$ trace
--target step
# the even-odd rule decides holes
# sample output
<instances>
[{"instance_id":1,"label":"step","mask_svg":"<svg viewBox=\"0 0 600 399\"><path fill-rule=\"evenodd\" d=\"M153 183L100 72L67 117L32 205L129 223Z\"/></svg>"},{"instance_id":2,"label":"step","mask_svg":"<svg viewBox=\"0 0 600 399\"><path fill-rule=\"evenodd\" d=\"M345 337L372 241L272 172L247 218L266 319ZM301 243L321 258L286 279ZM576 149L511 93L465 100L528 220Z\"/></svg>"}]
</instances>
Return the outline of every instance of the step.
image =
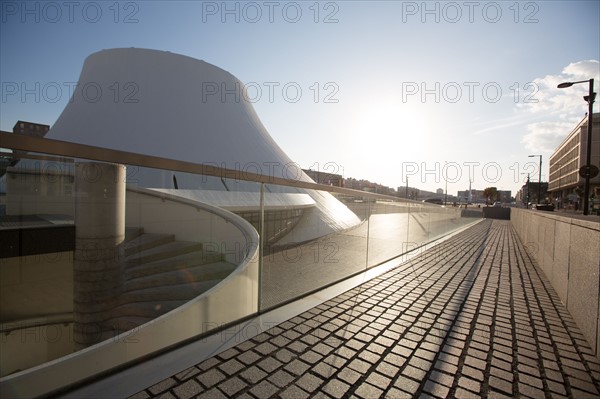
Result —
<instances>
[{"instance_id":1,"label":"step","mask_svg":"<svg viewBox=\"0 0 600 399\"><path fill-rule=\"evenodd\" d=\"M200 282L158 287L149 288L129 291L124 292L119 298L119 304L126 304L136 302L147 302L158 303L164 301L175 301L177 300L188 301L192 299L218 284L221 280L213 280Z\"/></svg>"},{"instance_id":2,"label":"step","mask_svg":"<svg viewBox=\"0 0 600 399\"><path fill-rule=\"evenodd\" d=\"M134 239L143 234L143 228L139 227L126 227L125 230L125 241L126 243Z\"/></svg>"},{"instance_id":3,"label":"step","mask_svg":"<svg viewBox=\"0 0 600 399\"><path fill-rule=\"evenodd\" d=\"M134 278L171 271L179 269L183 269L200 265L216 263L223 261L223 255L217 252L209 251L196 251L166 259L165 259L134 266L126 268L124 275L126 279Z\"/></svg>"},{"instance_id":4,"label":"step","mask_svg":"<svg viewBox=\"0 0 600 399\"><path fill-rule=\"evenodd\" d=\"M135 278L125 281L124 286L124 291L130 291L156 287L174 286L184 284L189 284L193 285L199 282L225 279L237 266L226 262L219 262L209 265L201 265L180 269L172 270L165 272Z\"/></svg>"},{"instance_id":5,"label":"step","mask_svg":"<svg viewBox=\"0 0 600 399\"><path fill-rule=\"evenodd\" d=\"M197 242L183 241L173 241L162 245L145 250L127 257L126 264L128 267L161 260L177 256L188 253L202 250L202 244Z\"/></svg>"},{"instance_id":6,"label":"step","mask_svg":"<svg viewBox=\"0 0 600 399\"><path fill-rule=\"evenodd\" d=\"M170 234L145 233L140 235L125 243L125 256L127 257L140 252L159 246L169 243L174 241L174 235Z\"/></svg>"}]
</instances>

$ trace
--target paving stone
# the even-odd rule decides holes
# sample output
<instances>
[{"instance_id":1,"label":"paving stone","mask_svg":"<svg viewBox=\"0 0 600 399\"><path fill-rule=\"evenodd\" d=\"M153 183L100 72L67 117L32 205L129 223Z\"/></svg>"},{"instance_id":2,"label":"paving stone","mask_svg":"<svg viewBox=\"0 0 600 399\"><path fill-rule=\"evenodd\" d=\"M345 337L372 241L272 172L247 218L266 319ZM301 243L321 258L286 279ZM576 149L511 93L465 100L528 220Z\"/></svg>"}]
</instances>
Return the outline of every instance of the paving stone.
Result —
<instances>
[{"instance_id":1,"label":"paving stone","mask_svg":"<svg viewBox=\"0 0 600 399\"><path fill-rule=\"evenodd\" d=\"M349 348L345 346L341 346L334 351L334 354L345 358L348 359L352 358L356 353L356 351Z\"/></svg>"},{"instance_id":2,"label":"paving stone","mask_svg":"<svg viewBox=\"0 0 600 399\"><path fill-rule=\"evenodd\" d=\"M392 379L385 376L381 374L374 372L372 372L366 376L366 382L379 388L385 390L391 383Z\"/></svg>"},{"instance_id":3,"label":"paving stone","mask_svg":"<svg viewBox=\"0 0 600 399\"><path fill-rule=\"evenodd\" d=\"M345 393L349 390L351 386L344 382L340 380L336 379L332 379L323 387L323 391L334 398L338 399L344 397Z\"/></svg>"},{"instance_id":4,"label":"paving stone","mask_svg":"<svg viewBox=\"0 0 600 399\"><path fill-rule=\"evenodd\" d=\"M304 391L300 388L294 385L292 385L281 393L280 392L280 397L283 399L305 399L310 397L311 395Z\"/></svg>"},{"instance_id":5,"label":"paving stone","mask_svg":"<svg viewBox=\"0 0 600 399\"><path fill-rule=\"evenodd\" d=\"M519 382L538 388L542 389L543 388L543 384L541 378L534 377L526 374L519 374Z\"/></svg>"},{"instance_id":6,"label":"paving stone","mask_svg":"<svg viewBox=\"0 0 600 399\"><path fill-rule=\"evenodd\" d=\"M492 363L491 363L495 368L503 370L508 372L512 372L512 365L509 361L502 360L497 357L495 357L495 353L493 358L492 356Z\"/></svg>"},{"instance_id":7,"label":"paving stone","mask_svg":"<svg viewBox=\"0 0 600 399\"><path fill-rule=\"evenodd\" d=\"M428 372L432 365L431 361L426 360L415 356L413 356L408 360L408 364L411 366L416 367L420 369Z\"/></svg>"},{"instance_id":8,"label":"paving stone","mask_svg":"<svg viewBox=\"0 0 600 399\"><path fill-rule=\"evenodd\" d=\"M367 372L371 366L370 364L362 360L358 359L354 359L353 361L348 364L348 367L363 374Z\"/></svg>"},{"instance_id":9,"label":"paving stone","mask_svg":"<svg viewBox=\"0 0 600 399\"><path fill-rule=\"evenodd\" d=\"M388 392L386 396L387 398L392 399L412 399L413 395L410 393L403 391L400 390L394 387L392 387Z\"/></svg>"},{"instance_id":10,"label":"paving stone","mask_svg":"<svg viewBox=\"0 0 600 399\"><path fill-rule=\"evenodd\" d=\"M426 382L424 386L423 391L432 395L435 397L440 398L447 398L450 388L444 385L436 383L436 382L430 380Z\"/></svg>"},{"instance_id":11,"label":"paving stone","mask_svg":"<svg viewBox=\"0 0 600 399\"><path fill-rule=\"evenodd\" d=\"M513 386L512 382L510 382L504 379L494 376L490 376L489 381L489 386L504 393L508 395L512 395L513 393Z\"/></svg>"},{"instance_id":12,"label":"paving stone","mask_svg":"<svg viewBox=\"0 0 600 399\"><path fill-rule=\"evenodd\" d=\"M429 379L434 381L439 384L443 385L449 388L451 388L453 384L454 380L454 376L443 373L436 371L434 371L430 374Z\"/></svg>"},{"instance_id":13,"label":"paving stone","mask_svg":"<svg viewBox=\"0 0 600 399\"><path fill-rule=\"evenodd\" d=\"M474 393L469 391L467 391L462 388L457 388L453 396L457 399L480 399L480 395Z\"/></svg>"},{"instance_id":14,"label":"paving stone","mask_svg":"<svg viewBox=\"0 0 600 399\"><path fill-rule=\"evenodd\" d=\"M414 379L415 380L419 381L423 379L425 377L426 373L427 372L423 370L409 365L405 367L405 368L401 373L402 375L407 376Z\"/></svg>"},{"instance_id":15,"label":"paving stone","mask_svg":"<svg viewBox=\"0 0 600 399\"><path fill-rule=\"evenodd\" d=\"M355 391L354 393L359 397L364 399L368 399L377 398L382 396L383 392L382 390L374 386L367 383L362 383Z\"/></svg>"},{"instance_id":16,"label":"paving stone","mask_svg":"<svg viewBox=\"0 0 600 399\"><path fill-rule=\"evenodd\" d=\"M261 359L261 356L251 351L248 351L241 354L237 357L238 360L246 365L249 365Z\"/></svg>"},{"instance_id":17,"label":"paving stone","mask_svg":"<svg viewBox=\"0 0 600 399\"><path fill-rule=\"evenodd\" d=\"M464 362L465 364L470 366L478 370L485 370L486 366L486 362L480 359L467 355Z\"/></svg>"},{"instance_id":18,"label":"paving stone","mask_svg":"<svg viewBox=\"0 0 600 399\"><path fill-rule=\"evenodd\" d=\"M544 393L543 390L531 386L523 383L519 382L518 386L518 390L521 395L524 395L531 398L537 398L544 397ZM576 396L574 397L579 397L583 398L583 396Z\"/></svg>"},{"instance_id":19,"label":"paving stone","mask_svg":"<svg viewBox=\"0 0 600 399\"><path fill-rule=\"evenodd\" d=\"M390 378L394 378L399 372L399 367L397 367L389 363L385 362L381 362L376 368L377 371L382 374Z\"/></svg>"},{"instance_id":20,"label":"paving stone","mask_svg":"<svg viewBox=\"0 0 600 399\"><path fill-rule=\"evenodd\" d=\"M464 376L463 376L459 378L458 382L458 386L459 386L474 393L478 393L480 391L481 387L481 382L474 380Z\"/></svg>"},{"instance_id":21,"label":"paving stone","mask_svg":"<svg viewBox=\"0 0 600 399\"><path fill-rule=\"evenodd\" d=\"M219 365L218 368L226 374L228 375L232 375L238 372L246 366L236 359L232 359L228 361Z\"/></svg>"},{"instance_id":22,"label":"paving stone","mask_svg":"<svg viewBox=\"0 0 600 399\"><path fill-rule=\"evenodd\" d=\"M247 387L246 383L241 380L241 379L237 377L229 378L217 386L223 392L229 397L231 397L236 394L243 389Z\"/></svg>"},{"instance_id":23,"label":"paving stone","mask_svg":"<svg viewBox=\"0 0 600 399\"><path fill-rule=\"evenodd\" d=\"M461 371L462 374L480 382L484 381L484 376L482 370L481 372L480 370L464 365Z\"/></svg>"},{"instance_id":24,"label":"paving stone","mask_svg":"<svg viewBox=\"0 0 600 399\"><path fill-rule=\"evenodd\" d=\"M361 374L356 371L349 368L344 368L338 373L338 378L352 385L361 377Z\"/></svg>"},{"instance_id":25,"label":"paving stone","mask_svg":"<svg viewBox=\"0 0 600 399\"><path fill-rule=\"evenodd\" d=\"M168 378L154 385L147 389L154 395L157 395L167 390L178 383L177 382L176 380L172 378Z\"/></svg>"},{"instance_id":26,"label":"paving stone","mask_svg":"<svg viewBox=\"0 0 600 399\"><path fill-rule=\"evenodd\" d=\"M351 339L346 342L345 345L346 346L354 350L358 351L362 349L365 345L366 344L362 342L355 339Z\"/></svg>"},{"instance_id":27,"label":"paving stone","mask_svg":"<svg viewBox=\"0 0 600 399\"><path fill-rule=\"evenodd\" d=\"M320 354L316 352L312 351L309 351L301 355L300 354L300 359L301 359L305 362L310 364L314 364L322 360L323 356Z\"/></svg>"},{"instance_id":28,"label":"paving stone","mask_svg":"<svg viewBox=\"0 0 600 399\"><path fill-rule=\"evenodd\" d=\"M316 374L325 379L327 379L331 377L337 372L337 368L335 368L328 364L323 362L320 362L315 365L311 370L312 370L314 374Z\"/></svg>"},{"instance_id":29,"label":"paving stone","mask_svg":"<svg viewBox=\"0 0 600 399\"><path fill-rule=\"evenodd\" d=\"M557 396L554 394L565 395L566 395L566 390L564 384L556 382L551 380L547 380L546 382L553 396Z\"/></svg>"},{"instance_id":30,"label":"paving stone","mask_svg":"<svg viewBox=\"0 0 600 399\"><path fill-rule=\"evenodd\" d=\"M188 380L188 381L174 388L173 391L177 397L177 398L181 399L185 399L189 398L194 397L203 391L202 387L197 381L193 380Z\"/></svg>"},{"instance_id":31,"label":"paving stone","mask_svg":"<svg viewBox=\"0 0 600 399\"><path fill-rule=\"evenodd\" d=\"M212 389L204 392L197 396L197 399L229 399L223 393L216 388Z\"/></svg>"},{"instance_id":32,"label":"paving stone","mask_svg":"<svg viewBox=\"0 0 600 399\"><path fill-rule=\"evenodd\" d=\"M380 355L374 353L367 350L364 350L359 353L358 357L368 363L372 364L372 365L377 363L380 359Z\"/></svg>"},{"instance_id":33,"label":"paving stone","mask_svg":"<svg viewBox=\"0 0 600 399\"><path fill-rule=\"evenodd\" d=\"M456 375L458 370L458 368L457 363L453 364L451 364L441 360L439 360L435 363L434 368L437 370L442 371L448 374L452 375Z\"/></svg>"},{"instance_id":34,"label":"paving stone","mask_svg":"<svg viewBox=\"0 0 600 399\"><path fill-rule=\"evenodd\" d=\"M279 349L277 347L269 342L265 342L253 348L255 351L263 355L268 355Z\"/></svg>"},{"instance_id":35,"label":"paving stone","mask_svg":"<svg viewBox=\"0 0 600 399\"><path fill-rule=\"evenodd\" d=\"M290 363L284 366L284 369L294 375L300 375L304 374L304 372L310 368L310 366L297 358Z\"/></svg>"},{"instance_id":36,"label":"paving stone","mask_svg":"<svg viewBox=\"0 0 600 399\"><path fill-rule=\"evenodd\" d=\"M575 378L568 377L569 382L571 386L572 387L589 393L597 396L599 395L598 391L594 385L593 383Z\"/></svg>"},{"instance_id":37,"label":"paving stone","mask_svg":"<svg viewBox=\"0 0 600 399\"><path fill-rule=\"evenodd\" d=\"M197 365L197 367L203 371L209 370L219 364L221 362L215 357L206 360Z\"/></svg>"},{"instance_id":38,"label":"paving stone","mask_svg":"<svg viewBox=\"0 0 600 399\"><path fill-rule=\"evenodd\" d=\"M280 388L286 387L288 385L296 378L289 373L284 370L278 370L278 371L268 377L268 380L272 383Z\"/></svg>"},{"instance_id":39,"label":"paving stone","mask_svg":"<svg viewBox=\"0 0 600 399\"><path fill-rule=\"evenodd\" d=\"M336 354L332 354L328 356L322 361L336 368L340 368L341 367L347 363L346 359Z\"/></svg>"},{"instance_id":40,"label":"paving stone","mask_svg":"<svg viewBox=\"0 0 600 399\"><path fill-rule=\"evenodd\" d=\"M289 351L286 349L281 349L275 353L275 357L280 361L284 363L288 363L297 356L293 353Z\"/></svg>"},{"instance_id":41,"label":"paving stone","mask_svg":"<svg viewBox=\"0 0 600 399\"><path fill-rule=\"evenodd\" d=\"M287 349L297 353L304 353L308 347L308 345L299 341L295 341L293 342L287 346Z\"/></svg>"},{"instance_id":42,"label":"paving stone","mask_svg":"<svg viewBox=\"0 0 600 399\"><path fill-rule=\"evenodd\" d=\"M311 374L304 374L294 383L305 391L310 393L316 391L323 382L323 380Z\"/></svg>"},{"instance_id":43,"label":"paving stone","mask_svg":"<svg viewBox=\"0 0 600 399\"><path fill-rule=\"evenodd\" d=\"M250 340L246 341L245 341L237 345L237 349L241 351L241 352L245 352L251 349L256 346L256 344Z\"/></svg>"},{"instance_id":44,"label":"paving stone","mask_svg":"<svg viewBox=\"0 0 600 399\"><path fill-rule=\"evenodd\" d=\"M278 347L284 347L290 343L292 341L291 340L283 335L279 335L270 340L270 343Z\"/></svg>"},{"instance_id":45,"label":"paving stone","mask_svg":"<svg viewBox=\"0 0 600 399\"><path fill-rule=\"evenodd\" d=\"M258 384L251 388L249 392L255 396L259 399L268 398L272 397L278 390L278 388L266 380L263 380Z\"/></svg>"},{"instance_id":46,"label":"paving stone","mask_svg":"<svg viewBox=\"0 0 600 399\"><path fill-rule=\"evenodd\" d=\"M253 366L243 371L240 375L244 380L251 384L255 384L267 376L267 374L256 366Z\"/></svg>"},{"instance_id":47,"label":"paving stone","mask_svg":"<svg viewBox=\"0 0 600 399\"><path fill-rule=\"evenodd\" d=\"M218 357L224 360L227 360L232 358L236 356L241 352L235 348L231 348L219 354Z\"/></svg>"},{"instance_id":48,"label":"paving stone","mask_svg":"<svg viewBox=\"0 0 600 399\"><path fill-rule=\"evenodd\" d=\"M400 375L394 382L394 386L399 389L405 392L412 394L416 393L419 387L419 382L417 382L407 377Z\"/></svg>"},{"instance_id":49,"label":"paving stone","mask_svg":"<svg viewBox=\"0 0 600 399\"><path fill-rule=\"evenodd\" d=\"M501 392L492 390L488 392L488 399L513 399L513 397L505 394ZM531 398L534 399L538 399L536 398Z\"/></svg>"},{"instance_id":50,"label":"paving stone","mask_svg":"<svg viewBox=\"0 0 600 399\"><path fill-rule=\"evenodd\" d=\"M268 373L272 373L275 370L282 366L282 363L276 359L272 357L270 357L265 359L258 362L257 366Z\"/></svg>"}]
</instances>

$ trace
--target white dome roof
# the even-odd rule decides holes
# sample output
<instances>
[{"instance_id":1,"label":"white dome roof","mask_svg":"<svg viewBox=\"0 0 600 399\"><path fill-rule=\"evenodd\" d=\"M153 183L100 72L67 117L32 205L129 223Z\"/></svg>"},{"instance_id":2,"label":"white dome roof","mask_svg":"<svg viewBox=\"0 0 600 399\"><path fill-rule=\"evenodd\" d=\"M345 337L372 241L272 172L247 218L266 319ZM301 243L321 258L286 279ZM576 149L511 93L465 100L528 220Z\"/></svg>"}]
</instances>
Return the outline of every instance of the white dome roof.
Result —
<instances>
[{"instance_id":1,"label":"white dome roof","mask_svg":"<svg viewBox=\"0 0 600 399\"><path fill-rule=\"evenodd\" d=\"M259 119L250 102L244 99L242 83L230 73L203 61L163 51L131 48L101 50L86 59L76 88L70 101L48 134L48 138L198 163L216 165L226 168L253 172L308 181L313 181L298 169L271 137ZM296 233L294 241L304 240L356 225L360 219L328 193L318 193L311 190L295 190L307 193L316 200L316 210L300 224ZM171 189L173 180L162 171L144 170L135 176L140 186ZM176 173L180 188L203 188L205 177ZM252 184L239 184L238 191Z\"/></svg>"}]
</instances>

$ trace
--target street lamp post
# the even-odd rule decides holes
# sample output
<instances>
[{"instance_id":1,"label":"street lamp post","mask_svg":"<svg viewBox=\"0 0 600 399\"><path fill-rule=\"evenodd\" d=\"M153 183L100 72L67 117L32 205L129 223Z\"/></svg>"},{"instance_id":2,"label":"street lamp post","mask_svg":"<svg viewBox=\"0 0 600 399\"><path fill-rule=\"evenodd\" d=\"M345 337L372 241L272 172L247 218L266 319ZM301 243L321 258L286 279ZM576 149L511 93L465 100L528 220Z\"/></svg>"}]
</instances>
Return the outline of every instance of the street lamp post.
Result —
<instances>
[{"instance_id":1,"label":"street lamp post","mask_svg":"<svg viewBox=\"0 0 600 399\"><path fill-rule=\"evenodd\" d=\"M541 180L542 160L542 155L529 155L529 157L539 157L539 170L538 187L538 191L537 204L540 204L541 192Z\"/></svg>"},{"instance_id":2,"label":"street lamp post","mask_svg":"<svg viewBox=\"0 0 600 399\"><path fill-rule=\"evenodd\" d=\"M531 174L527 173L527 180L526 184L527 188L526 205L526 208L529 209L530 191L530 175ZM520 173L523 175L525 175L525 173Z\"/></svg>"},{"instance_id":3,"label":"street lamp post","mask_svg":"<svg viewBox=\"0 0 600 399\"><path fill-rule=\"evenodd\" d=\"M528 172L527 177L527 209L529 209L530 195L530 176Z\"/></svg>"},{"instance_id":4,"label":"street lamp post","mask_svg":"<svg viewBox=\"0 0 600 399\"><path fill-rule=\"evenodd\" d=\"M444 176L445 182L445 187L444 202L444 206L447 206L447 176ZM446 161L445 163L447 163Z\"/></svg>"},{"instance_id":5,"label":"street lamp post","mask_svg":"<svg viewBox=\"0 0 600 399\"><path fill-rule=\"evenodd\" d=\"M585 166L586 170L585 177L583 214L588 216L589 212L590 180L591 166L591 157L592 135L593 109L593 105L596 93L594 93L594 79L590 79L588 80L562 83L557 86L559 88L567 88L575 84L589 82L589 92L588 96L584 96L584 100L588 103L588 120L587 133L586 164Z\"/></svg>"}]
</instances>

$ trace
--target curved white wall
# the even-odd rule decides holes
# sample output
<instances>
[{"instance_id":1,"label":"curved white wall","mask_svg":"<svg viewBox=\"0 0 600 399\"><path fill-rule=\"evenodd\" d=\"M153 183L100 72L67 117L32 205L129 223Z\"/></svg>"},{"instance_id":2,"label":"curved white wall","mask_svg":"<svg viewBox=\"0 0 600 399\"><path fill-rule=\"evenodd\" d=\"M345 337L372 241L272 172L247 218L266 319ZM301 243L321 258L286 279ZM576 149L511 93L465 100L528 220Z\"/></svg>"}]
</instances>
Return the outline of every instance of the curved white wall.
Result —
<instances>
[{"instance_id":1,"label":"curved white wall","mask_svg":"<svg viewBox=\"0 0 600 399\"><path fill-rule=\"evenodd\" d=\"M312 181L282 150L267 132L250 103L244 99L242 83L231 74L211 64L185 56L157 50L127 48L106 50L92 54L86 59L73 97L46 136L50 138L103 147L240 170L261 171L266 175ZM316 202L317 212L311 212L309 224L314 227L304 231L299 238L306 240L357 225L360 219L330 194L305 190ZM173 188L172 174L153 170L140 170L134 177L142 187ZM176 173L179 188L197 189L206 177Z\"/></svg>"}]
</instances>

